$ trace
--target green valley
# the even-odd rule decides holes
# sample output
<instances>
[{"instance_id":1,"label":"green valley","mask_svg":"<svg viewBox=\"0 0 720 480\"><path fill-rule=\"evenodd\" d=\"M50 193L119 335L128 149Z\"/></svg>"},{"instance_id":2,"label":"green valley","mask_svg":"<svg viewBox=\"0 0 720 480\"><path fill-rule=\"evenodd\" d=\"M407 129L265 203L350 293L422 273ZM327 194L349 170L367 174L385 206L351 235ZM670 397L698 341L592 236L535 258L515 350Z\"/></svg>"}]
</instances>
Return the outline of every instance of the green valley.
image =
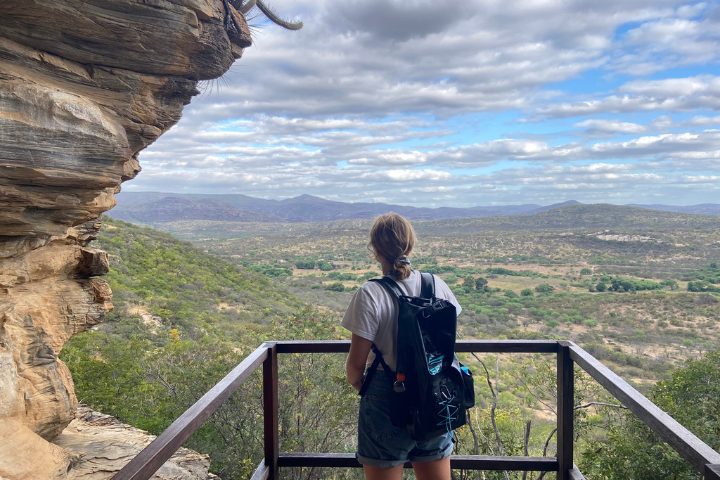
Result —
<instances>
[{"instance_id":1,"label":"green valley","mask_svg":"<svg viewBox=\"0 0 720 480\"><path fill-rule=\"evenodd\" d=\"M203 220L167 222L155 225L185 241L155 230L107 218L98 245L109 253L115 308L105 323L72 339L61 354L73 372L79 398L94 408L157 434L264 340L348 338L338 322L355 288L380 273L366 248L369 219L308 223L227 222ZM574 205L529 216L414 222L420 241L412 257L415 268L437 273L452 287L464 309L458 321L462 338L521 338L572 339L652 397L658 381L670 382L676 369L720 347L720 296L713 290L720 285L720 219L711 217L647 211L623 207ZM478 405L471 413L471 427L458 431L458 453L554 455L555 361L541 355L483 355L462 355L475 373ZM354 451L357 396L344 382L343 355L293 355L281 362L281 446L284 451ZM215 472L223 478L246 478L262 455L261 395L257 377L238 392L186 445L211 455ZM589 466L623 452L603 452L589 447L620 433L633 420L589 377L577 374L577 424L581 464ZM285 470L285 478L358 478L359 471ZM483 479L506 478L502 473L486 473ZM459 478L471 478L468 472L458 472Z\"/></svg>"}]
</instances>

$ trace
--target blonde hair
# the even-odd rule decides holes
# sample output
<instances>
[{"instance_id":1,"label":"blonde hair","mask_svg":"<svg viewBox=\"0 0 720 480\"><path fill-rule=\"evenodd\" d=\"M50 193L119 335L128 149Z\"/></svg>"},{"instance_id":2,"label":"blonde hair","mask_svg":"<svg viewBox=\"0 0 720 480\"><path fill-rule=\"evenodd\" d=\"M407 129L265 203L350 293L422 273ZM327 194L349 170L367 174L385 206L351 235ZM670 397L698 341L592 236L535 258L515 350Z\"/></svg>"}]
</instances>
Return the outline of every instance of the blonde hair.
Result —
<instances>
[{"instance_id":1,"label":"blonde hair","mask_svg":"<svg viewBox=\"0 0 720 480\"><path fill-rule=\"evenodd\" d=\"M402 216L391 211L376 218L370 232L369 246L378 258L379 256L392 266L391 276L402 280L408 278L412 270L407 257L411 252L415 243L415 232L410 222Z\"/></svg>"}]
</instances>

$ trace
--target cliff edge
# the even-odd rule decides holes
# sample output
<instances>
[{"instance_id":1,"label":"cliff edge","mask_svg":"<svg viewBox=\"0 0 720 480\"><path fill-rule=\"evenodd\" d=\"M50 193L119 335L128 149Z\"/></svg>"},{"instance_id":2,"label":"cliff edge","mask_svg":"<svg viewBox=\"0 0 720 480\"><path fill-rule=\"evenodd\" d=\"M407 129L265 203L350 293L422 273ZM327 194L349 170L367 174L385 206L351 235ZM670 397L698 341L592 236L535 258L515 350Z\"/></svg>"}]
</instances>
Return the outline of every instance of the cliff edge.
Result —
<instances>
[{"instance_id":1,"label":"cliff edge","mask_svg":"<svg viewBox=\"0 0 720 480\"><path fill-rule=\"evenodd\" d=\"M0 3L0 439L0 478L21 479L71 478L75 455L53 442L76 416L77 403L70 374L58 355L68 338L100 322L111 307L111 291L102 277L108 270L107 254L87 246L100 229L99 216L112 207L121 183L139 173L138 153L179 120L183 108L197 92L197 81L221 76L250 44L249 30L242 15L224 0L5 0Z\"/></svg>"}]
</instances>

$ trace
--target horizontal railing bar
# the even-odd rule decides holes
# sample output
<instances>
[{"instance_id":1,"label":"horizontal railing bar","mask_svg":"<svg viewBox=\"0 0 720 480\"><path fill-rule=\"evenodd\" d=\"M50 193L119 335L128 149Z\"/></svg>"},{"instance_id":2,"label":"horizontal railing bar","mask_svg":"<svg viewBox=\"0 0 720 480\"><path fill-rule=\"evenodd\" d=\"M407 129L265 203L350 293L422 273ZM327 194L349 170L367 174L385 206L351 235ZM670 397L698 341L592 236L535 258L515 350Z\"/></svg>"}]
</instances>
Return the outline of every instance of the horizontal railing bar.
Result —
<instances>
[{"instance_id":1,"label":"horizontal railing bar","mask_svg":"<svg viewBox=\"0 0 720 480\"><path fill-rule=\"evenodd\" d=\"M557 353L561 346L568 346L573 360L666 441L699 471L704 472L705 480L720 480L720 453L715 451L587 352L572 342L561 342L550 340L461 340L456 343L456 352L519 353ZM267 358L269 345L276 344L278 353L343 353L349 350L350 342L346 340L325 341L289 341L267 342L256 349L192 406L179 417L159 436L114 476L112 480L146 480L152 476L174 453ZM487 456L463 456L453 455L450 460L453 468L480 470L545 471L558 471L558 460L553 457ZM280 455L278 463L279 467L361 467L352 453L286 453ZM268 480L270 471L263 460L254 473L250 480ZM569 473L571 480L585 480L576 466Z\"/></svg>"},{"instance_id":2,"label":"horizontal railing bar","mask_svg":"<svg viewBox=\"0 0 720 480\"><path fill-rule=\"evenodd\" d=\"M267 480L269 477L269 473L270 469L265 463L264 458L258 466L249 480Z\"/></svg>"},{"instance_id":3,"label":"horizontal railing bar","mask_svg":"<svg viewBox=\"0 0 720 480\"><path fill-rule=\"evenodd\" d=\"M471 455L467 456L453 455L451 458L451 464L452 468L461 469L484 470L534 471L557 471L558 467L557 459L553 457L536 457L514 456L489 456Z\"/></svg>"},{"instance_id":4,"label":"horizontal railing bar","mask_svg":"<svg viewBox=\"0 0 720 480\"><path fill-rule=\"evenodd\" d=\"M457 469L491 470L526 471L557 471L558 464L556 459L552 457L495 456L484 456L474 455L470 456L460 455L452 455L451 460L451 467ZM363 466L356 459L355 454L349 453L280 453L278 461L278 467L316 467L339 468L359 468ZM404 467L409 468L413 466L408 462Z\"/></svg>"},{"instance_id":5,"label":"horizontal railing bar","mask_svg":"<svg viewBox=\"0 0 720 480\"><path fill-rule=\"evenodd\" d=\"M347 453L317 453L304 452L300 453L280 453L278 460L278 467L321 467L342 468L346 467L351 468L358 468L363 466L356 459L355 454Z\"/></svg>"},{"instance_id":6,"label":"horizontal railing bar","mask_svg":"<svg viewBox=\"0 0 720 480\"><path fill-rule=\"evenodd\" d=\"M267 356L268 344L262 344L239 364L172 423L165 431L146 447L113 477L113 480L144 480L150 478L175 452L221 405L263 362Z\"/></svg>"},{"instance_id":7,"label":"horizontal railing bar","mask_svg":"<svg viewBox=\"0 0 720 480\"><path fill-rule=\"evenodd\" d=\"M720 464L716 464L714 465L708 464L705 469L704 480L720 480Z\"/></svg>"},{"instance_id":8,"label":"horizontal railing bar","mask_svg":"<svg viewBox=\"0 0 720 480\"><path fill-rule=\"evenodd\" d=\"M665 412L582 348L571 342L567 342L571 352L571 358L642 421L670 445L683 457L693 465L698 472L703 472L708 464L720 464L720 454L714 450Z\"/></svg>"},{"instance_id":9,"label":"horizontal railing bar","mask_svg":"<svg viewBox=\"0 0 720 480\"><path fill-rule=\"evenodd\" d=\"M558 341L550 340L458 340L456 343L456 352L500 353L557 353L559 346Z\"/></svg>"},{"instance_id":10,"label":"horizontal railing bar","mask_svg":"<svg viewBox=\"0 0 720 480\"><path fill-rule=\"evenodd\" d=\"M551 340L457 340L456 345L456 352L511 353L558 353L558 342ZM278 353L345 353L349 351L350 342L346 340L320 340L316 341L276 341Z\"/></svg>"},{"instance_id":11,"label":"horizontal railing bar","mask_svg":"<svg viewBox=\"0 0 720 480\"><path fill-rule=\"evenodd\" d=\"M350 340L333 340L299 341L294 341L277 341L276 344L278 353L348 353L350 345Z\"/></svg>"}]
</instances>

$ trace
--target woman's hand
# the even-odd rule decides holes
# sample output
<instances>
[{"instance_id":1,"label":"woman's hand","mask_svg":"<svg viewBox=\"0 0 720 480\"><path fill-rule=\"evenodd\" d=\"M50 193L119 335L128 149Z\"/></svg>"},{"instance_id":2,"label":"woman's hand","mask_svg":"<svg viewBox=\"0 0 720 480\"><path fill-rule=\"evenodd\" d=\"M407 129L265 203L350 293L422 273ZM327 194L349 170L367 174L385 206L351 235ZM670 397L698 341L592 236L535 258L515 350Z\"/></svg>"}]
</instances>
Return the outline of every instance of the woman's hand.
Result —
<instances>
[{"instance_id":1,"label":"woman's hand","mask_svg":"<svg viewBox=\"0 0 720 480\"><path fill-rule=\"evenodd\" d=\"M349 384L359 392L362 385L362 379L368 356L372 346L372 342L353 333L352 335L350 350L346 362L346 377Z\"/></svg>"}]
</instances>

